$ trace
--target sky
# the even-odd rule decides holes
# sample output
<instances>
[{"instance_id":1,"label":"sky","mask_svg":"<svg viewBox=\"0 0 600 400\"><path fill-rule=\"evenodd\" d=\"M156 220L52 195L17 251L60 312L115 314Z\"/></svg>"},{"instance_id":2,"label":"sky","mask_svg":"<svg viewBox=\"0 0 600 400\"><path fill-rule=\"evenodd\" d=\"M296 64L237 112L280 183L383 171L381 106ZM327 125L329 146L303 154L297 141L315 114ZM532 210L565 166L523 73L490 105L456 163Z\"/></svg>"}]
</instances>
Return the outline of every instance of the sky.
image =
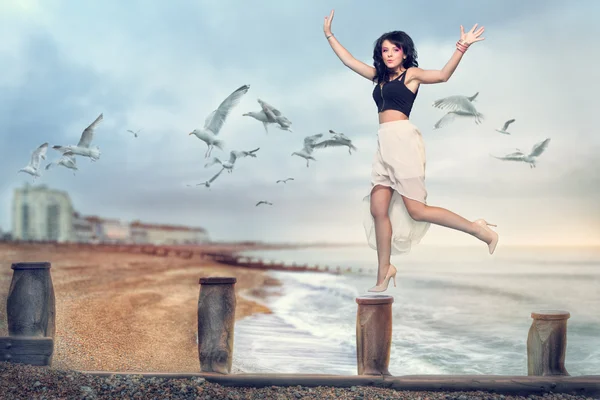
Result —
<instances>
[{"instance_id":1,"label":"sky","mask_svg":"<svg viewBox=\"0 0 600 400\"><path fill-rule=\"evenodd\" d=\"M332 31L343 46L355 57L371 65L374 41L385 31L404 30L415 40L420 68L441 69L453 54L462 24L467 30L476 23L485 26L485 40L471 45L449 82L421 86L410 119L423 133L427 157L426 181L428 204L446 208L472 220L483 218L495 224L503 245L600 245L600 136L594 126L600 75L600 55L595 50L600 30L594 19L600 13L600 3L593 0L573 2L546 0L488 2L474 1L431 1L427 8L416 2L379 1L376 8L364 1L157 1L153 0L76 2L57 0L13 0L0 3L0 139L0 164L4 175L0 181L0 228L10 231L13 190L32 180L32 176L16 172L28 163L32 151L41 144L76 144L82 132L101 112L104 116L92 142L103 151L99 162L80 158L77 175L62 167L44 171L36 183L68 192L75 210L85 215L204 227L213 240L240 240L365 243L363 198L369 193L371 164L376 147L377 109L372 97L373 84L342 65L323 35L323 18L335 9ZM222 174L210 188L195 186L217 173L218 166L204 168L206 145L188 132L201 127L207 115L229 94L246 83L251 87L229 116L220 133L225 150L214 149L212 155L227 159L229 151L259 149L256 158L239 159L232 174ZM431 106L435 99L458 94L471 96L479 91L475 106L485 116L481 125L463 119L436 131L432 126L445 112ZM350 155L345 147L316 150L310 166L291 152L302 149L304 137L331 129L347 134L358 149ZM292 123L292 133L271 127L267 135L261 123L241 114L259 110L258 97L279 109ZM423 244L476 246L481 242L465 233L433 225L423 240ZM549 137L551 142L533 170L526 163L506 162L489 157L532 146ZM511 136L493 131L512 117ZM49 148L46 163L58 159L59 153ZM271 201L274 205L254 207L259 200ZM142 130L136 139L126 129ZM274 182L292 176L288 184Z\"/></svg>"}]
</instances>

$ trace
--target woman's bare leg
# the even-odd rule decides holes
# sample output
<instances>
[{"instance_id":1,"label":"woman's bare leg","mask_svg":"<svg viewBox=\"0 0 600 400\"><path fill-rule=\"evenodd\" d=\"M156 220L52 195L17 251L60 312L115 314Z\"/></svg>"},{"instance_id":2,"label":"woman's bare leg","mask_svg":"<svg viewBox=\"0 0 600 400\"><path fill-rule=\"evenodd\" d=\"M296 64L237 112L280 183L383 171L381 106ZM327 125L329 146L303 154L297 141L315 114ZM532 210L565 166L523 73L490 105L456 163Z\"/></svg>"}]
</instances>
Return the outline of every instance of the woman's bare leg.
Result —
<instances>
[{"instance_id":1,"label":"woman's bare leg","mask_svg":"<svg viewBox=\"0 0 600 400\"><path fill-rule=\"evenodd\" d=\"M377 281L376 285L380 285L383 281L391 264L390 260L391 254L391 248L392 226L388 213L389 207L393 192L392 188L381 185L377 185L372 189L370 201L370 210L374 220L378 261L378 268Z\"/></svg>"},{"instance_id":2,"label":"woman's bare leg","mask_svg":"<svg viewBox=\"0 0 600 400\"><path fill-rule=\"evenodd\" d=\"M489 244L492 239L491 235L474 222L470 221L455 213L444 208L426 205L418 201L402 196L404 202L408 212L414 220L419 221L428 222L457 230L467 233Z\"/></svg>"}]
</instances>

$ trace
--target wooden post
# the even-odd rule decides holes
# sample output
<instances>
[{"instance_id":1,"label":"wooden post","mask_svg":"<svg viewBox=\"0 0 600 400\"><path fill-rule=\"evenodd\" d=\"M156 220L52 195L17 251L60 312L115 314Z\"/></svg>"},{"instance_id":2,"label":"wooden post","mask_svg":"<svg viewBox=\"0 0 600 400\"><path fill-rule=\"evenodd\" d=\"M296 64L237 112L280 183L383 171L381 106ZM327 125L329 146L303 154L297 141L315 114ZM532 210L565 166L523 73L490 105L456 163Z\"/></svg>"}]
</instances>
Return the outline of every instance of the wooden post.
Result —
<instances>
[{"instance_id":1,"label":"wooden post","mask_svg":"<svg viewBox=\"0 0 600 400\"><path fill-rule=\"evenodd\" d=\"M52 280L50 272L51 264L47 262L29 262L25 263L14 263L10 266L14 271L7 299L7 319L9 336L0 339L0 349L3 353L1 359L7 361L37 365L51 365L55 332L55 298Z\"/></svg>"},{"instance_id":2,"label":"wooden post","mask_svg":"<svg viewBox=\"0 0 600 400\"><path fill-rule=\"evenodd\" d=\"M391 348L392 324L392 304L394 300L393 296L383 295L366 295L355 298L358 305L356 327L357 361L358 375L391 375L388 370Z\"/></svg>"},{"instance_id":3,"label":"wooden post","mask_svg":"<svg viewBox=\"0 0 600 400\"><path fill-rule=\"evenodd\" d=\"M542 310L530 313L533 321L529 331L527 340L528 376L538 376L569 375L564 366L566 345L567 324L567 320L570 316L570 312L558 310Z\"/></svg>"},{"instance_id":4,"label":"wooden post","mask_svg":"<svg viewBox=\"0 0 600 400\"><path fill-rule=\"evenodd\" d=\"M234 287L236 277L206 277L199 280L201 286L198 304L198 350L201 372L215 372L223 374L230 374L232 365L234 333L236 299Z\"/></svg>"}]
</instances>

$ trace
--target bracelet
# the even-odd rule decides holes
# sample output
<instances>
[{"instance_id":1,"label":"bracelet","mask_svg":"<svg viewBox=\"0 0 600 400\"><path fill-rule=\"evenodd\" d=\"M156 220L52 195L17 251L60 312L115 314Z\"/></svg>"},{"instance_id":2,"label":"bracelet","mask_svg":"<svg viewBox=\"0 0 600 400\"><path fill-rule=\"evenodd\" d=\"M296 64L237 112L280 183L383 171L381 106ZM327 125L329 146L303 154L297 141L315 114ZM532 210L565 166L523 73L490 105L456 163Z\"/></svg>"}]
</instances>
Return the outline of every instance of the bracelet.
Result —
<instances>
[{"instance_id":1,"label":"bracelet","mask_svg":"<svg viewBox=\"0 0 600 400\"><path fill-rule=\"evenodd\" d=\"M468 48L470 46L467 44L461 43L460 39L458 42L457 40L456 46L457 50L464 54Z\"/></svg>"},{"instance_id":2,"label":"bracelet","mask_svg":"<svg viewBox=\"0 0 600 400\"><path fill-rule=\"evenodd\" d=\"M326 37L327 40L331 37L335 35L331 34L327 36Z\"/></svg>"}]
</instances>

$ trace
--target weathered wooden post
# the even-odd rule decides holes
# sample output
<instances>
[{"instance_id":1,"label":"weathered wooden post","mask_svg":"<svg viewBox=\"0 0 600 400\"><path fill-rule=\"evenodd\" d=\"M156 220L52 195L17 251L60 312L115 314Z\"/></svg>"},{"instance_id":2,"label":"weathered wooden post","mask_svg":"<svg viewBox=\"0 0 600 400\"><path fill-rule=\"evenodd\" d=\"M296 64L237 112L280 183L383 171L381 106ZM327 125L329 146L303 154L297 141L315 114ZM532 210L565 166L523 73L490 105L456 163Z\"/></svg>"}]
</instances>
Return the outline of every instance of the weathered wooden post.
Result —
<instances>
[{"instance_id":1,"label":"weathered wooden post","mask_svg":"<svg viewBox=\"0 0 600 400\"><path fill-rule=\"evenodd\" d=\"M528 376L536 376L569 375L564 366L566 347L567 320L570 316L570 312L558 310L542 310L530 313L533 321L528 334L527 343Z\"/></svg>"},{"instance_id":2,"label":"weathered wooden post","mask_svg":"<svg viewBox=\"0 0 600 400\"><path fill-rule=\"evenodd\" d=\"M9 336L0 338L0 361L4 361L37 365L51 365L54 346L55 326L55 298L52 280L50 272L51 264L47 262L28 262L26 263L13 263L11 267L14 271L7 299L7 319Z\"/></svg>"},{"instance_id":3,"label":"weathered wooden post","mask_svg":"<svg viewBox=\"0 0 600 400\"><path fill-rule=\"evenodd\" d=\"M358 305L356 327L357 361L358 375L391 375L388 370L391 348L392 324L392 304L394 300L392 296L384 295L366 295L355 298Z\"/></svg>"},{"instance_id":4,"label":"weathered wooden post","mask_svg":"<svg viewBox=\"0 0 600 400\"><path fill-rule=\"evenodd\" d=\"M198 350L201 372L216 372L224 374L230 374L233 356L234 332L236 300L234 285L236 281L236 277L206 277L199 280L201 286L198 304Z\"/></svg>"}]
</instances>

